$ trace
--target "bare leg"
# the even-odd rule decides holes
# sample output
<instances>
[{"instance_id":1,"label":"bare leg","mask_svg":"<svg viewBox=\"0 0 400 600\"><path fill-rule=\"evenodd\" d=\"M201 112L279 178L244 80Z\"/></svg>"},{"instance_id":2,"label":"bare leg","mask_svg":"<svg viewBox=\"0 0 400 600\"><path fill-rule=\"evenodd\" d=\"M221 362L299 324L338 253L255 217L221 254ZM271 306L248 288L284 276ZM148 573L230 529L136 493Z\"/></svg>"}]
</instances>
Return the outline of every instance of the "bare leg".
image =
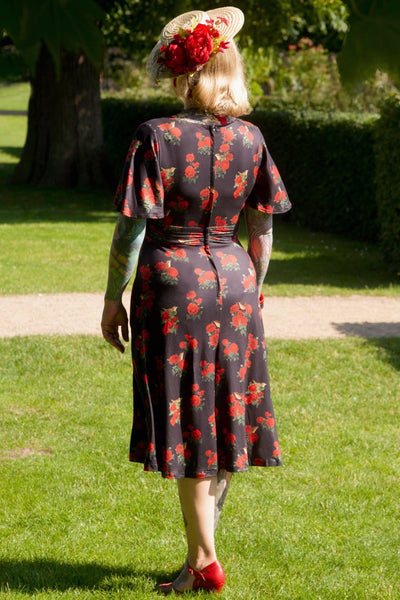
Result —
<instances>
[{"instance_id":1,"label":"bare leg","mask_svg":"<svg viewBox=\"0 0 400 600\"><path fill-rule=\"evenodd\" d=\"M181 573L173 583L174 588L179 591L192 588L194 576L188 572L187 563L195 570L201 570L216 560L214 537L214 520L216 496L217 476L203 479L185 478L177 480L180 501L186 532L188 548L187 561Z\"/></svg>"},{"instance_id":2,"label":"bare leg","mask_svg":"<svg viewBox=\"0 0 400 600\"><path fill-rule=\"evenodd\" d=\"M226 497L230 484L232 477L232 473L225 470L219 470L217 476L217 481L215 501L214 524L214 532L216 528Z\"/></svg>"}]
</instances>

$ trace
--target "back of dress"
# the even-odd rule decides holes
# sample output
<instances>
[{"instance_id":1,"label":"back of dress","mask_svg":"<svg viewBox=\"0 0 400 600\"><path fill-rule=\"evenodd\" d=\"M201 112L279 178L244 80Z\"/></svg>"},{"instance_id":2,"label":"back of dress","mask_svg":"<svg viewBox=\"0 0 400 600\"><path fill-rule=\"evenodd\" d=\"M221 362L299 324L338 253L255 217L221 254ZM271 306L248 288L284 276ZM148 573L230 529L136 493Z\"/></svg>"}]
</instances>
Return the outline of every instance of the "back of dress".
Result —
<instances>
[{"instance_id":1,"label":"back of dress","mask_svg":"<svg viewBox=\"0 0 400 600\"><path fill-rule=\"evenodd\" d=\"M253 264L248 254L237 240L237 227L240 213L245 205L268 214L284 212L291 207L285 189L258 128L236 118L219 118L193 113L184 113L173 118L152 120L140 126L132 143L116 198L117 207L127 216L148 219L145 239L140 255L131 300L132 352L134 370L134 418L130 460L143 462L146 470L162 471L165 477L202 477L215 475L218 470L243 471L250 465L280 465L280 452L269 389L266 348Z\"/></svg>"}]
</instances>

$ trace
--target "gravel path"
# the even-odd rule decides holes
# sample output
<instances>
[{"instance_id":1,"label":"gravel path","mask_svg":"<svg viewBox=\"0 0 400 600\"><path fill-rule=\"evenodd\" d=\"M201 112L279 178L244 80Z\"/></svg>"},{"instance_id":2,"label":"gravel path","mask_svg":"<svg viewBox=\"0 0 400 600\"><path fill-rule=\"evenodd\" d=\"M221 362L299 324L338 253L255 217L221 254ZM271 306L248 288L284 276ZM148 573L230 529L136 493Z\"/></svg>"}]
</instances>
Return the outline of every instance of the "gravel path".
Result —
<instances>
[{"instance_id":1,"label":"gravel path","mask_svg":"<svg viewBox=\"0 0 400 600\"><path fill-rule=\"evenodd\" d=\"M266 334L268 338L292 339L319 338L342 338L348 336L356 336L365 338L400 337L400 298L394 297L353 295L349 296L267 297L263 314ZM101 335L99 324L102 310L103 294L46 294L11 296L0 296L0 337L12 337L24 335L81 334ZM128 306L128 297L125 302Z\"/></svg>"}]
</instances>

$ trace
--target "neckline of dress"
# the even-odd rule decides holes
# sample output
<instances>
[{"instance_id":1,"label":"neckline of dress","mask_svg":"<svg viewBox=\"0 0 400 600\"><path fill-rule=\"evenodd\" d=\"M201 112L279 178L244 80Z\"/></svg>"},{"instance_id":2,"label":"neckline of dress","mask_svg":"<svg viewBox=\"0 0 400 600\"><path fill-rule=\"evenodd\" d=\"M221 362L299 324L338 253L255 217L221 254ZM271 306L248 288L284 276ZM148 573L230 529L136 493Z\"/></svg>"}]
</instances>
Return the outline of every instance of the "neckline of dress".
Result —
<instances>
[{"instance_id":1,"label":"neckline of dress","mask_svg":"<svg viewBox=\"0 0 400 600\"><path fill-rule=\"evenodd\" d=\"M176 115L177 118L184 119L198 123L200 122L205 125L225 126L231 123L236 118L229 115L217 115L203 111L189 110L185 110Z\"/></svg>"}]
</instances>

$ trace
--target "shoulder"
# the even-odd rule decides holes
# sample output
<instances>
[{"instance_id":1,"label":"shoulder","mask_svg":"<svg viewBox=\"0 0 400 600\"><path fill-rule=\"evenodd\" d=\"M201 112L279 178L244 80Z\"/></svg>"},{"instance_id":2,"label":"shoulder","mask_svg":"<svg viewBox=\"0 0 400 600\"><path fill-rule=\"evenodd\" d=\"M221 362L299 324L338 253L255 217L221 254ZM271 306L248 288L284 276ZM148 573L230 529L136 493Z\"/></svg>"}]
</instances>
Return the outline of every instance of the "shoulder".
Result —
<instances>
[{"instance_id":1,"label":"shoulder","mask_svg":"<svg viewBox=\"0 0 400 600\"><path fill-rule=\"evenodd\" d=\"M140 124L135 133L135 137L141 139L149 137L155 139L159 138L162 139L169 134L176 137L180 137L181 135L182 124L176 116L167 116L169 117L154 118Z\"/></svg>"},{"instance_id":2,"label":"shoulder","mask_svg":"<svg viewBox=\"0 0 400 600\"><path fill-rule=\"evenodd\" d=\"M258 127L252 123L243 119L236 118L234 122L234 126L238 134L239 135L246 139L246 146L250 143L259 145L265 143L264 138L262 133Z\"/></svg>"}]
</instances>

